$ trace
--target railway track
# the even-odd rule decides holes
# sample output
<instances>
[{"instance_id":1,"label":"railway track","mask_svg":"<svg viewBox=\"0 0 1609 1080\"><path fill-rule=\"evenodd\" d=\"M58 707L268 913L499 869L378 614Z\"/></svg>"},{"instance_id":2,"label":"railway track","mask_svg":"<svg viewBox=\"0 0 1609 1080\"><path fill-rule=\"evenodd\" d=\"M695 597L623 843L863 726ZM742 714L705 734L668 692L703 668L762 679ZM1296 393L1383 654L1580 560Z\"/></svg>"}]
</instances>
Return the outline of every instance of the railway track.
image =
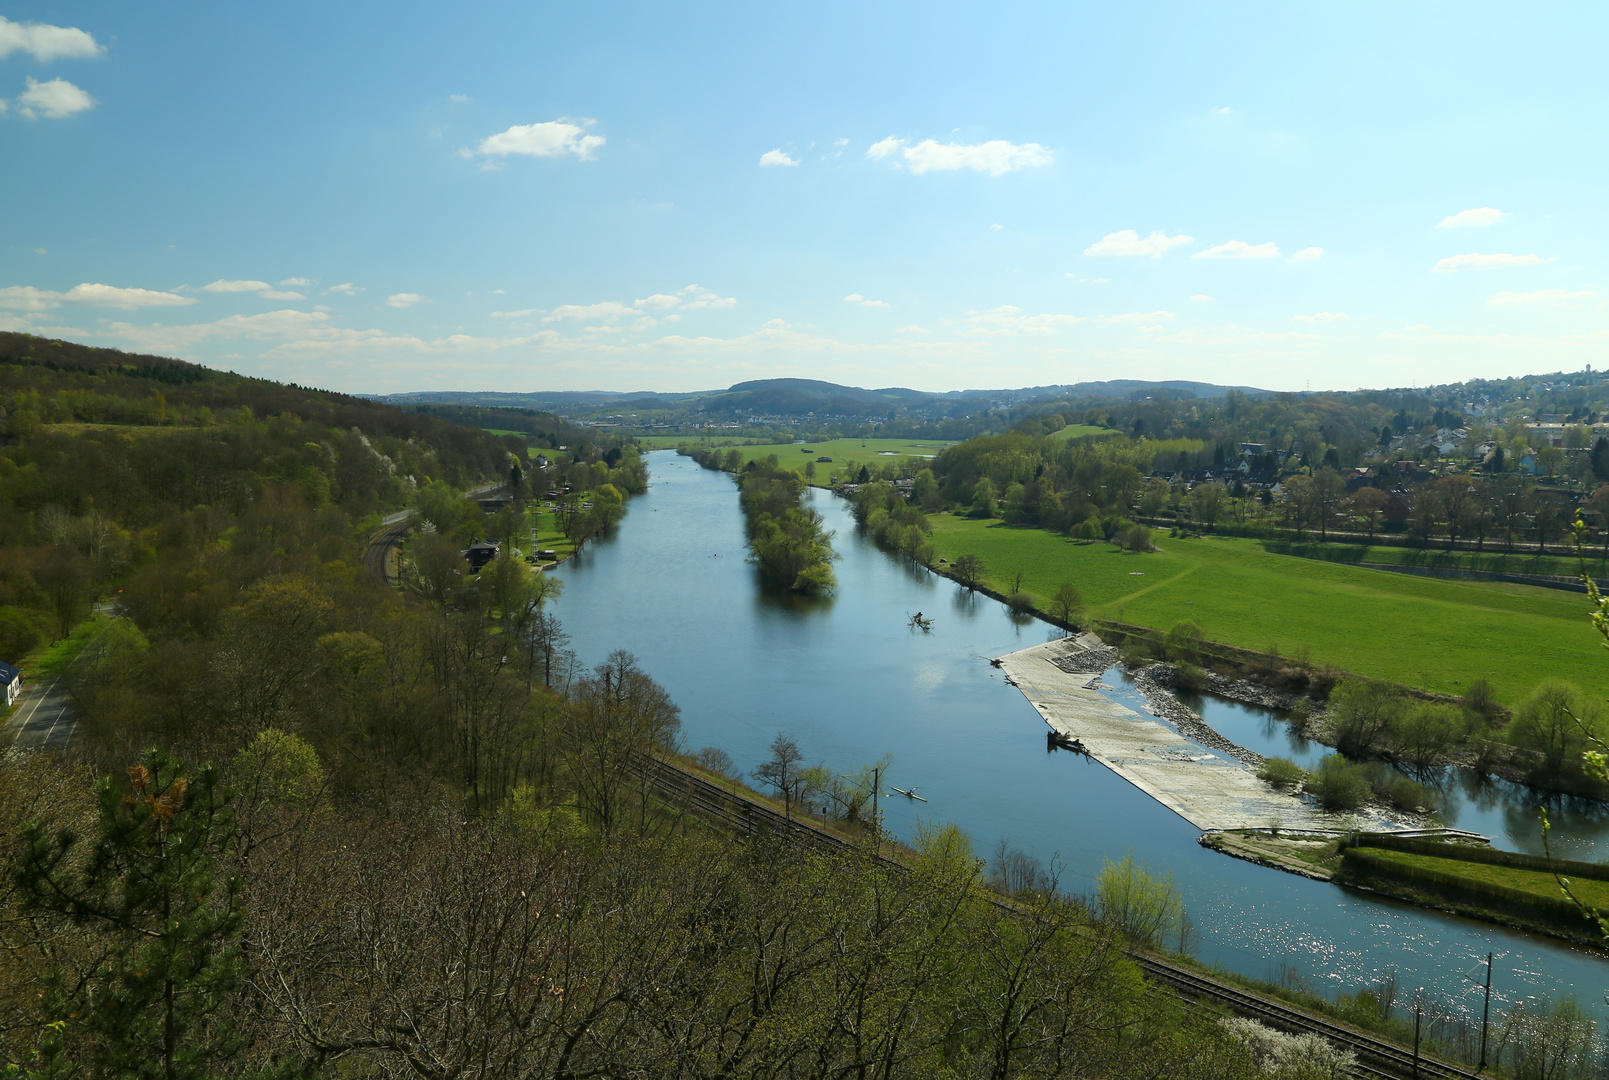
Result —
<instances>
[{"instance_id":1,"label":"railway track","mask_svg":"<svg viewBox=\"0 0 1609 1080\"><path fill-rule=\"evenodd\" d=\"M1186 1000L1213 1003L1287 1033L1313 1033L1356 1054L1358 1074L1367 1077L1475 1080L1482 1075L1460 1066L1422 1056L1416 1061L1412 1051L1287 1003L1262 996L1151 954L1127 949L1126 953L1155 985ZM627 768L650 783L661 796L745 837L768 832L834 852L858 850L852 842L800 819L789 817L664 760L638 757ZM900 861L878 855L878 862L893 869L906 869ZM1009 910L1013 906L1003 899L996 903Z\"/></svg>"},{"instance_id":2,"label":"railway track","mask_svg":"<svg viewBox=\"0 0 1609 1080\"><path fill-rule=\"evenodd\" d=\"M387 584L395 584L395 576L392 572L392 552L412 527L412 515L385 526L372 536L364 553L363 560L366 567L378 576Z\"/></svg>"}]
</instances>

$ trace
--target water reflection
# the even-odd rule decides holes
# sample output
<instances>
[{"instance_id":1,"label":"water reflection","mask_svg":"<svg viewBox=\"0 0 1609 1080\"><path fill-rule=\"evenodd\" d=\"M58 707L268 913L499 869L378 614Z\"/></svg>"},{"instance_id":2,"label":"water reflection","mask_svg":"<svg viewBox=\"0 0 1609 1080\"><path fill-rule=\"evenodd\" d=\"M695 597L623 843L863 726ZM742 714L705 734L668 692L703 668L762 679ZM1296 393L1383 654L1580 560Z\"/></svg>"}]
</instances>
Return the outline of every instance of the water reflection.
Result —
<instances>
[{"instance_id":1,"label":"water reflection","mask_svg":"<svg viewBox=\"0 0 1609 1080\"><path fill-rule=\"evenodd\" d=\"M1173 872L1201 934L1200 958L1261 978L1294 964L1304 978L1329 992L1369 985L1395 970L1402 986L1426 986L1445 1001L1463 993L1462 970L1491 949L1512 956L1493 997L1506 1001L1535 992L1576 993L1597 1009L1609 971L1601 959L1558 942L1455 919L1261 868L1202 849L1195 828L1100 764L1044 752L1044 722L986 659L1060 635L1049 625L1012 621L1003 605L918 571L859 537L841 500L816 494L814 504L837 530L839 590L829 603L800 605L760 591L746 556L737 497L730 480L668 453L655 453L652 490L633 502L618 534L557 571L567 585L556 609L584 662L597 662L615 648L629 648L681 706L687 746L720 745L746 771L763 761L779 729L796 738L812 761L850 770L893 752L889 783L920 787L929 804L885 803L885 822L896 835L910 838L921 821L954 821L985 847L999 837L1044 863L1061 855L1066 889L1091 892L1103 862L1131 853L1155 869ZM1459 789L1461 816L1504 805L1498 795ZM935 619L932 633L912 633L908 617L919 609ZM1284 735L1251 717L1243 741Z\"/></svg>"}]
</instances>

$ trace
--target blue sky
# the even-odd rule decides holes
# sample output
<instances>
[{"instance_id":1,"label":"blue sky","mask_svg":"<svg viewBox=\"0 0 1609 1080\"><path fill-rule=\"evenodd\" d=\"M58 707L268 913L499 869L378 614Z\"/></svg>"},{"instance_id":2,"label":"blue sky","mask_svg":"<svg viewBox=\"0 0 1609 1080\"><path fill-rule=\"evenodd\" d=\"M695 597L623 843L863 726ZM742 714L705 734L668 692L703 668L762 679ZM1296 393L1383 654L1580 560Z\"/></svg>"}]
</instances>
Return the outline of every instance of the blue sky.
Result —
<instances>
[{"instance_id":1,"label":"blue sky","mask_svg":"<svg viewBox=\"0 0 1609 1080\"><path fill-rule=\"evenodd\" d=\"M190 4L16 3L0 6L0 327L179 357L251 374L350 391L599 389L679 391L779 375L935 390L1133 378L1182 378L1284 389L1396 386L1602 365L1609 340L1602 45L1609 20L1602 5L1274 4Z\"/></svg>"}]
</instances>

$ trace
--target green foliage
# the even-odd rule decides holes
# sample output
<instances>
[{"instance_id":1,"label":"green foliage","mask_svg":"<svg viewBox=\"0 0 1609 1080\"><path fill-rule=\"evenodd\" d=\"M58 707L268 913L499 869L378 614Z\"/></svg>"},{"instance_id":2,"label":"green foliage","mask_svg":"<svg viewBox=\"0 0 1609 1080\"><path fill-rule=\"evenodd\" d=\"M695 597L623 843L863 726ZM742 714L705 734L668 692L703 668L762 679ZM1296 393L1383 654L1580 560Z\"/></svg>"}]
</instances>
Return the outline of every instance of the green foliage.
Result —
<instances>
[{"instance_id":1,"label":"green foliage","mask_svg":"<svg viewBox=\"0 0 1609 1080\"><path fill-rule=\"evenodd\" d=\"M1388 684L1361 679L1348 679L1339 684L1331 694L1329 715L1336 744L1343 752L1366 753L1398 741L1397 729L1408 709L1407 700L1400 690Z\"/></svg>"},{"instance_id":2,"label":"green foliage","mask_svg":"<svg viewBox=\"0 0 1609 1080\"><path fill-rule=\"evenodd\" d=\"M325 786L324 770L316 752L307 742L294 734L271 728L263 730L236 758L232 770L235 789L252 793L254 798L294 807L309 807L323 797Z\"/></svg>"},{"instance_id":3,"label":"green foliage","mask_svg":"<svg viewBox=\"0 0 1609 1080\"><path fill-rule=\"evenodd\" d=\"M1201 659L1201 648L1204 636L1201 626L1196 621L1186 620L1174 624L1168 631L1164 639L1165 656L1169 659L1199 666Z\"/></svg>"},{"instance_id":4,"label":"green foliage","mask_svg":"<svg viewBox=\"0 0 1609 1080\"><path fill-rule=\"evenodd\" d=\"M238 942L243 915L239 881L231 875L218 880L216 863L233 836L229 799L213 769L205 766L188 779L178 762L155 750L130 769L127 786L106 777L98 787L99 827L88 851L80 855L81 838L69 830L52 836L42 821L25 826L11 875L26 908L45 917L85 925L106 941L105 954L88 968L73 972L59 966L43 974L45 1010L54 1019L66 1020L61 1055L96 1075L205 1080L242 1050L242 1038L230 1022L228 1005L243 983L244 965Z\"/></svg>"},{"instance_id":5,"label":"green foliage","mask_svg":"<svg viewBox=\"0 0 1609 1080\"><path fill-rule=\"evenodd\" d=\"M982 583L985 572L982 560L975 555L967 554L959 557L951 565L951 574L958 583L967 589L972 590Z\"/></svg>"},{"instance_id":6,"label":"green foliage","mask_svg":"<svg viewBox=\"0 0 1609 1080\"><path fill-rule=\"evenodd\" d=\"M1083 622L1085 613L1085 605L1082 595L1076 586L1069 582L1064 582L1057 586L1051 600L1051 611L1058 620L1069 626L1075 626Z\"/></svg>"},{"instance_id":7,"label":"green foliage","mask_svg":"<svg viewBox=\"0 0 1609 1080\"><path fill-rule=\"evenodd\" d=\"M1097 880L1096 894L1097 910L1101 918L1135 943L1153 947L1178 934L1180 925L1185 918L1185 908L1171 871L1159 877L1153 875L1129 853L1119 862L1105 861Z\"/></svg>"},{"instance_id":8,"label":"green foliage","mask_svg":"<svg viewBox=\"0 0 1609 1080\"><path fill-rule=\"evenodd\" d=\"M1507 731L1507 737L1513 744L1534 753L1532 771L1534 780L1544 783L1555 783L1583 776L1583 753L1600 744L1609 730L1603 706L1587 699L1574 685L1558 680L1549 680L1538 687L1516 711Z\"/></svg>"},{"instance_id":9,"label":"green foliage","mask_svg":"<svg viewBox=\"0 0 1609 1080\"><path fill-rule=\"evenodd\" d=\"M1265 760L1256 773L1258 778L1278 787L1298 787L1307 779L1307 772L1294 762L1288 759L1277 757L1273 757Z\"/></svg>"},{"instance_id":10,"label":"green foliage","mask_svg":"<svg viewBox=\"0 0 1609 1080\"><path fill-rule=\"evenodd\" d=\"M1341 754L1329 754L1322 759L1318 768L1307 776L1304 789L1312 795L1321 807L1332 812L1349 812L1359 808L1369 801L1372 789L1367 772L1360 766L1350 763Z\"/></svg>"}]
</instances>

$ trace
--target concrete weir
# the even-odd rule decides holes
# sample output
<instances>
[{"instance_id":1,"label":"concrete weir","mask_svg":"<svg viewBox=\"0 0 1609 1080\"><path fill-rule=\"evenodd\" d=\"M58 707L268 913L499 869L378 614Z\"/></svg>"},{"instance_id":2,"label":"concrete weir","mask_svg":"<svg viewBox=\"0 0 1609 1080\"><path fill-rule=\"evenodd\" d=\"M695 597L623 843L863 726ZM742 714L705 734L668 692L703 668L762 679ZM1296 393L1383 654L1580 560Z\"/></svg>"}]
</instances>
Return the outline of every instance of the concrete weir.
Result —
<instances>
[{"instance_id":1,"label":"concrete weir","mask_svg":"<svg viewBox=\"0 0 1609 1080\"><path fill-rule=\"evenodd\" d=\"M1184 737L1158 719L1131 710L1094 689L1109 661L1099 654L1106 651L1098 639L1086 635L1049 642L1002 656L994 661L1055 731L1080 739L1092 757L1200 829L1213 830L1277 826L1282 829L1334 829L1338 820L1294 795L1278 792L1257 778L1252 768L1229 756L1215 753ZM1393 828L1386 822L1368 822L1364 827Z\"/></svg>"}]
</instances>

